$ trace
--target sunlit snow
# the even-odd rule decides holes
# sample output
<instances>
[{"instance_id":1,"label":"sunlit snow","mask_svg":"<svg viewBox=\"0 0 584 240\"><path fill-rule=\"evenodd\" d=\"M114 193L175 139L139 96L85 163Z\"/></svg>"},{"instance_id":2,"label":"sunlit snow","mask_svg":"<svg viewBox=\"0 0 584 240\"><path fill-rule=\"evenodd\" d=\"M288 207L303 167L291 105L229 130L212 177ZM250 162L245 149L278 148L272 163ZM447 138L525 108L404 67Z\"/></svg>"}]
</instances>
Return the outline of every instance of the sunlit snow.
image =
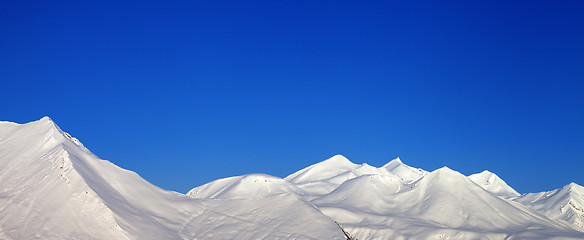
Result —
<instances>
[{"instance_id":1,"label":"sunlit snow","mask_svg":"<svg viewBox=\"0 0 584 240\"><path fill-rule=\"evenodd\" d=\"M345 239L351 236L359 239L584 239L584 188L574 183L553 191L520 195L495 174L488 171L468 176L446 167L431 172L406 165L398 158L381 167L353 163L339 154L283 178L262 174L251 174L220 179L195 188L185 194L164 190L149 183L132 171L125 170L92 154L81 142L63 131L50 119L46 117L38 121L26 124L0 122L0 233L0 239Z\"/></svg>"}]
</instances>

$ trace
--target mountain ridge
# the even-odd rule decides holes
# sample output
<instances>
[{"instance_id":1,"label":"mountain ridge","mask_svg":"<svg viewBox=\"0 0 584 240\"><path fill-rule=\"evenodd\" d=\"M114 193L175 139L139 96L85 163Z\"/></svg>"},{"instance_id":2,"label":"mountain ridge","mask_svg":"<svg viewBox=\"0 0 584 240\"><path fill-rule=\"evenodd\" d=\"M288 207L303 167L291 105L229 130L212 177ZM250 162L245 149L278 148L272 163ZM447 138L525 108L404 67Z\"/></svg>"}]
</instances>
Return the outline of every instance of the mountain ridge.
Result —
<instances>
[{"instance_id":1,"label":"mountain ridge","mask_svg":"<svg viewBox=\"0 0 584 240\"><path fill-rule=\"evenodd\" d=\"M578 211L582 209L584 188L574 182L554 191L529 194L508 198L498 196L491 187L499 178L489 171L471 178L446 167L429 172L406 165L398 158L380 167L353 163L340 154L293 173L284 179L264 174L251 174L218 180L195 188L187 195L162 189L148 182L132 171L123 169L110 162L97 157L78 140L62 130L50 118L46 117L24 125L0 121L0 204L0 239L277 239L346 239L348 234L360 239L432 239L441 238L458 239L481 238L499 239L520 238L555 239L584 239L584 230L578 226Z\"/></svg>"},{"instance_id":2,"label":"mountain ridge","mask_svg":"<svg viewBox=\"0 0 584 240\"><path fill-rule=\"evenodd\" d=\"M0 164L5 167L0 170L0 236L4 239L202 239L266 239L281 238L322 239L326 238L345 239L343 231L334 221L301 200L285 197L257 200L225 200L191 199L182 194L162 189L151 184L134 172L123 169L108 161L99 158L77 143L47 117L37 121L25 124L0 124Z\"/></svg>"},{"instance_id":3,"label":"mountain ridge","mask_svg":"<svg viewBox=\"0 0 584 240\"><path fill-rule=\"evenodd\" d=\"M486 190L500 197L511 198L521 196L518 192L512 188L503 180L494 173L487 170L482 171L484 172L473 174L467 177Z\"/></svg>"},{"instance_id":4,"label":"mountain ridge","mask_svg":"<svg viewBox=\"0 0 584 240\"><path fill-rule=\"evenodd\" d=\"M551 218L567 222L584 229L584 187L572 182L559 189L536 193L527 193L517 197L514 200L534 210L542 213Z\"/></svg>"}]
</instances>

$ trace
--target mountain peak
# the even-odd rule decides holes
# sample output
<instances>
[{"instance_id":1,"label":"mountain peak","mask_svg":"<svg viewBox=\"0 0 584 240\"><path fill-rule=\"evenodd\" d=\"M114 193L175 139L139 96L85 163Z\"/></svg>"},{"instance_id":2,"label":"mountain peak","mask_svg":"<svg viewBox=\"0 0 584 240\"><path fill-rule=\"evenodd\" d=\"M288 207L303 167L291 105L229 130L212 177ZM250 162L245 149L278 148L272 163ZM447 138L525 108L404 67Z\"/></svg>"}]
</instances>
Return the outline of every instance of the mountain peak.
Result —
<instances>
[{"instance_id":1,"label":"mountain peak","mask_svg":"<svg viewBox=\"0 0 584 240\"><path fill-rule=\"evenodd\" d=\"M57 126L53 120L49 117L47 116L45 116L40 119L35 121L24 124L25 125L29 125L40 126L50 128L55 127Z\"/></svg>"},{"instance_id":2,"label":"mountain peak","mask_svg":"<svg viewBox=\"0 0 584 240\"><path fill-rule=\"evenodd\" d=\"M429 182L437 181L436 179L444 179L438 181L443 181L445 179L450 179L446 181L452 181L460 179L466 179L466 176L465 176L459 172L451 169L445 166L444 166L429 173L423 177L421 181L431 181Z\"/></svg>"},{"instance_id":3,"label":"mountain peak","mask_svg":"<svg viewBox=\"0 0 584 240\"><path fill-rule=\"evenodd\" d=\"M517 191L512 188L503 180L494 173L487 170L485 170L480 173L475 174L468 176L469 179L486 190L500 197L516 197L520 195Z\"/></svg>"},{"instance_id":4,"label":"mountain peak","mask_svg":"<svg viewBox=\"0 0 584 240\"><path fill-rule=\"evenodd\" d=\"M568 184L564 187L567 187L571 189L575 189L573 188L580 189L584 189L584 187L576 183L572 182Z\"/></svg>"},{"instance_id":5,"label":"mountain peak","mask_svg":"<svg viewBox=\"0 0 584 240\"><path fill-rule=\"evenodd\" d=\"M428 172L418 168L414 168L407 165L403 163L399 157L397 158L392 160L388 163L381 167L381 169L384 169L389 172L401 178L404 182L409 183L407 182L412 182L419 179L423 176L428 173Z\"/></svg>"},{"instance_id":6,"label":"mountain peak","mask_svg":"<svg viewBox=\"0 0 584 240\"><path fill-rule=\"evenodd\" d=\"M351 162L351 161L344 156L339 154L337 154L332 157L321 162L322 163L337 163L343 165L348 165L346 164L353 165L355 164Z\"/></svg>"},{"instance_id":7,"label":"mountain peak","mask_svg":"<svg viewBox=\"0 0 584 240\"><path fill-rule=\"evenodd\" d=\"M60 131L62 130L57 126L57 125L50 117L46 116L45 116L40 119L35 121L24 124L23 125L35 126L36 128L51 129L56 129Z\"/></svg>"},{"instance_id":8,"label":"mountain peak","mask_svg":"<svg viewBox=\"0 0 584 240\"><path fill-rule=\"evenodd\" d=\"M498 177L497 175L487 170L482 171L482 172L470 175L469 177L472 181L472 179L481 180L481 182L487 182L487 186L489 184L489 180L493 180Z\"/></svg>"},{"instance_id":9,"label":"mountain peak","mask_svg":"<svg viewBox=\"0 0 584 240\"><path fill-rule=\"evenodd\" d=\"M381 167L383 168L392 169L398 166L398 165L402 165L403 163L399 157L397 157Z\"/></svg>"},{"instance_id":10,"label":"mountain peak","mask_svg":"<svg viewBox=\"0 0 584 240\"><path fill-rule=\"evenodd\" d=\"M332 239L344 239L342 229L332 220L298 197L277 196L253 201L231 200L213 201L207 200L185 199L185 195L161 189L151 184L132 171L122 169L110 162L99 158L88 150L72 144L70 135L64 133L47 117L27 124L20 124L4 122L0 124L0 206L0 239L37 239L40 235L44 239L258 239L270 238L285 239L297 238ZM233 186L255 198L260 193L275 195L293 191L293 186L279 178L263 175L251 175Z\"/></svg>"},{"instance_id":11,"label":"mountain peak","mask_svg":"<svg viewBox=\"0 0 584 240\"><path fill-rule=\"evenodd\" d=\"M326 179L330 178L342 173L355 169L358 165L353 163L345 157L339 154L320 162L312 165L297 172L292 174L285 178L286 180L297 183L305 181L312 181Z\"/></svg>"},{"instance_id":12,"label":"mountain peak","mask_svg":"<svg viewBox=\"0 0 584 240\"><path fill-rule=\"evenodd\" d=\"M573 182L572 182L561 188L566 190L571 194L578 195L582 195L581 198L584 198L584 187Z\"/></svg>"},{"instance_id":13,"label":"mountain peak","mask_svg":"<svg viewBox=\"0 0 584 240\"><path fill-rule=\"evenodd\" d=\"M50 122L54 123L54 122L49 116L45 116L43 117L37 121L41 122Z\"/></svg>"},{"instance_id":14,"label":"mountain peak","mask_svg":"<svg viewBox=\"0 0 584 240\"><path fill-rule=\"evenodd\" d=\"M584 187L572 182L561 188L545 192L523 194L515 199L514 200L551 218L557 220L563 220L572 224L584 230Z\"/></svg>"},{"instance_id":15,"label":"mountain peak","mask_svg":"<svg viewBox=\"0 0 584 240\"><path fill-rule=\"evenodd\" d=\"M64 139L67 139L71 141L75 144L81 147L85 146L76 138L72 136L68 133L63 131L50 117L46 116L39 120L30 123L28 124L32 124L36 127L40 127L39 128L48 130L51 134L57 134L54 136L64 137Z\"/></svg>"},{"instance_id":16,"label":"mountain peak","mask_svg":"<svg viewBox=\"0 0 584 240\"><path fill-rule=\"evenodd\" d=\"M444 166L440 168L435 170L432 172L430 173L443 174L450 174L454 173L456 174L460 174L460 173L447 167L448 166Z\"/></svg>"},{"instance_id":17,"label":"mountain peak","mask_svg":"<svg viewBox=\"0 0 584 240\"><path fill-rule=\"evenodd\" d=\"M281 178L265 174L248 174L246 175L232 177L216 180L191 190L186 195L190 198L206 198L229 199L263 199L285 194L299 194L301 191L297 187Z\"/></svg>"},{"instance_id":18,"label":"mountain peak","mask_svg":"<svg viewBox=\"0 0 584 240\"><path fill-rule=\"evenodd\" d=\"M338 154L337 154L332 157L320 162L313 165L308 168L325 170L340 169L353 169L357 167L358 166L342 155Z\"/></svg>"}]
</instances>

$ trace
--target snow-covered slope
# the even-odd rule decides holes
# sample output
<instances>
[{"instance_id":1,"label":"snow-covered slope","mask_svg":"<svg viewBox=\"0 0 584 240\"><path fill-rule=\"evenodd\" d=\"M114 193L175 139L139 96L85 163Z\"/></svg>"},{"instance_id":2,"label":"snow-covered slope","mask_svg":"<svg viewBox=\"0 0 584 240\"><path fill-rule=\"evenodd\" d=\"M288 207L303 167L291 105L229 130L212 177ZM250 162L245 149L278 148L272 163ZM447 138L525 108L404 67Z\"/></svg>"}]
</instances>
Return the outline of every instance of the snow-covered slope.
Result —
<instances>
[{"instance_id":1,"label":"snow-covered slope","mask_svg":"<svg viewBox=\"0 0 584 240\"><path fill-rule=\"evenodd\" d=\"M419 179L429 172L426 171L418 168L414 168L404 164L400 159L401 158L397 158L384 165L382 168L393 174L397 176L405 182L410 183Z\"/></svg>"},{"instance_id":2,"label":"snow-covered slope","mask_svg":"<svg viewBox=\"0 0 584 240\"><path fill-rule=\"evenodd\" d=\"M485 172L467 177L446 167L430 172L408 166L398 158L379 168L364 164L358 165L339 155L308 167L283 179L263 174L253 174L217 180L193 189L186 195L161 189L147 182L134 172L122 169L94 155L77 140L61 130L48 117L25 125L0 121L0 239L346 239L346 234L351 234L360 239L584 239L582 227L584 194L581 186L573 183L554 191L517 196L515 191L493 173Z\"/></svg>"},{"instance_id":3,"label":"snow-covered slope","mask_svg":"<svg viewBox=\"0 0 584 240\"><path fill-rule=\"evenodd\" d=\"M331 158L305 168L283 179L264 175L247 175L217 180L192 190L189 194L198 198L269 198L275 195L304 198L340 224L346 230L359 239L523 239L577 239L584 237L584 233L580 232L568 224L553 220L522 205L499 196L510 197L517 196L516 192L494 174L486 171L482 173L468 177L445 167L430 173L424 170L411 167L405 164L398 158L379 168L373 167L366 164L356 165L339 154Z\"/></svg>"},{"instance_id":4,"label":"snow-covered slope","mask_svg":"<svg viewBox=\"0 0 584 240\"><path fill-rule=\"evenodd\" d=\"M379 168L374 167L364 163L360 165L354 164L342 155L336 155L328 159L303 169L292 174L284 179L294 184L303 190L307 199L311 199L329 193L346 181L360 176L373 174L397 176L403 182L410 182L424 175L426 171L410 167L402 163L398 158Z\"/></svg>"},{"instance_id":5,"label":"snow-covered slope","mask_svg":"<svg viewBox=\"0 0 584 240\"><path fill-rule=\"evenodd\" d=\"M356 237L360 239L507 239L519 238L544 239L560 237L565 239L584 237L584 233L579 232L565 224L559 223L539 214L519 208L479 187L463 175L446 167L437 170L426 175L418 181L410 184L403 184L393 178L378 175L364 176L345 182L332 192L312 201L313 204L337 221Z\"/></svg>"},{"instance_id":6,"label":"snow-covered slope","mask_svg":"<svg viewBox=\"0 0 584 240\"><path fill-rule=\"evenodd\" d=\"M78 164L77 155L84 154L85 150L67 139L48 117L38 121L23 125L6 122L0 122L0 186L0 235L2 239L54 239L65 238L128 239L128 232L120 226L115 214L88 184L81 173L74 168L74 164L79 165L87 172L87 164ZM66 149L73 148L77 150L73 155Z\"/></svg>"},{"instance_id":7,"label":"snow-covered slope","mask_svg":"<svg viewBox=\"0 0 584 240\"><path fill-rule=\"evenodd\" d=\"M360 166L351 162L343 156L339 155L336 155L331 158L308 167L286 177L285 180L295 184L309 195L321 195L330 192L343 182L347 180L363 174L363 172L376 171L374 168L369 168L369 166Z\"/></svg>"},{"instance_id":8,"label":"snow-covered slope","mask_svg":"<svg viewBox=\"0 0 584 240\"><path fill-rule=\"evenodd\" d=\"M512 188L504 181L495 174L486 170L482 172L468 176L468 178L486 190L500 197L507 198L516 197L520 195L519 193Z\"/></svg>"},{"instance_id":9,"label":"snow-covered slope","mask_svg":"<svg viewBox=\"0 0 584 240\"><path fill-rule=\"evenodd\" d=\"M48 117L25 125L0 121L0 201L0 239L292 239L345 239L344 234L336 223L309 204L300 199L281 196L258 200L225 200L191 199L182 194L161 189L149 183L133 172L122 169L109 162L100 159L88 150L77 140L60 130Z\"/></svg>"},{"instance_id":10,"label":"snow-covered slope","mask_svg":"<svg viewBox=\"0 0 584 240\"><path fill-rule=\"evenodd\" d=\"M562 188L546 192L524 194L514 200L528 207L544 214L553 219L565 221L579 227L584 231L584 187L581 186L575 183L570 183Z\"/></svg>"},{"instance_id":11,"label":"snow-covered slope","mask_svg":"<svg viewBox=\"0 0 584 240\"><path fill-rule=\"evenodd\" d=\"M313 206L303 200L284 195L261 199L243 199L239 200L217 199L200 199L196 200L204 206L180 227L179 232L181 239L311 239L315 240L326 239L332 239L339 240L346 239L342 230L336 223Z\"/></svg>"},{"instance_id":12,"label":"snow-covered slope","mask_svg":"<svg viewBox=\"0 0 584 240\"><path fill-rule=\"evenodd\" d=\"M341 184L340 186L330 193L317 198L312 201L313 204L320 206L331 206L352 209L358 209L370 212L378 212L382 211L388 207L385 203L391 202L393 197L398 193L409 190L411 187L403 183L399 177L392 175L371 174L369 175L365 175L348 180Z\"/></svg>"},{"instance_id":13,"label":"snow-covered slope","mask_svg":"<svg viewBox=\"0 0 584 240\"><path fill-rule=\"evenodd\" d=\"M290 193L302 195L302 190L281 178L263 174L251 174L249 175L239 176L221 179L214 181L188 191L187 196L191 198L203 198L226 199L262 199Z\"/></svg>"}]
</instances>

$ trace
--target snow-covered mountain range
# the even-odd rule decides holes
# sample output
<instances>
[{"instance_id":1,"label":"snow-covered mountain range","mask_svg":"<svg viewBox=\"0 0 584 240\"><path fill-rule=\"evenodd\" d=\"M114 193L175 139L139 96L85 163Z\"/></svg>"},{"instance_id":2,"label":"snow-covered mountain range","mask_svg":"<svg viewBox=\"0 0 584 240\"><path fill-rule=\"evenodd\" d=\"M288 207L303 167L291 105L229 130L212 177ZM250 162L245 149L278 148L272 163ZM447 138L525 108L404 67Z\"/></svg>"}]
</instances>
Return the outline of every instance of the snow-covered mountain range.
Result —
<instances>
[{"instance_id":1,"label":"snow-covered mountain range","mask_svg":"<svg viewBox=\"0 0 584 240\"><path fill-rule=\"evenodd\" d=\"M108 161L101 160L68 134L64 133L50 118L45 118L24 125L0 121L0 239L346 239L342 229L330 218L303 199L286 195L257 199L194 199L182 194L161 189L149 183L133 172L120 168Z\"/></svg>"},{"instance_id":2,"label":"snow-covered mountain range","mask_svg":"<svg viewBox=\"0 0 584 240\"><path fill-rule=\"evenodd\" d=\"M398 158L381 167L353 163L340 154L282 178L261 174L253 174L220 179L195 188L185 194L163 190L147 182L135 173L121 168L92 154L81 142L64 132L50 118L46 117L38 121L25 124L0 122L0 239L348 239L584 239L584 188L574 183L553 191L520 195L495 174L487 171L467 176L445 167L430 172L406 165Z\"/></svg>"}]
</instances>

